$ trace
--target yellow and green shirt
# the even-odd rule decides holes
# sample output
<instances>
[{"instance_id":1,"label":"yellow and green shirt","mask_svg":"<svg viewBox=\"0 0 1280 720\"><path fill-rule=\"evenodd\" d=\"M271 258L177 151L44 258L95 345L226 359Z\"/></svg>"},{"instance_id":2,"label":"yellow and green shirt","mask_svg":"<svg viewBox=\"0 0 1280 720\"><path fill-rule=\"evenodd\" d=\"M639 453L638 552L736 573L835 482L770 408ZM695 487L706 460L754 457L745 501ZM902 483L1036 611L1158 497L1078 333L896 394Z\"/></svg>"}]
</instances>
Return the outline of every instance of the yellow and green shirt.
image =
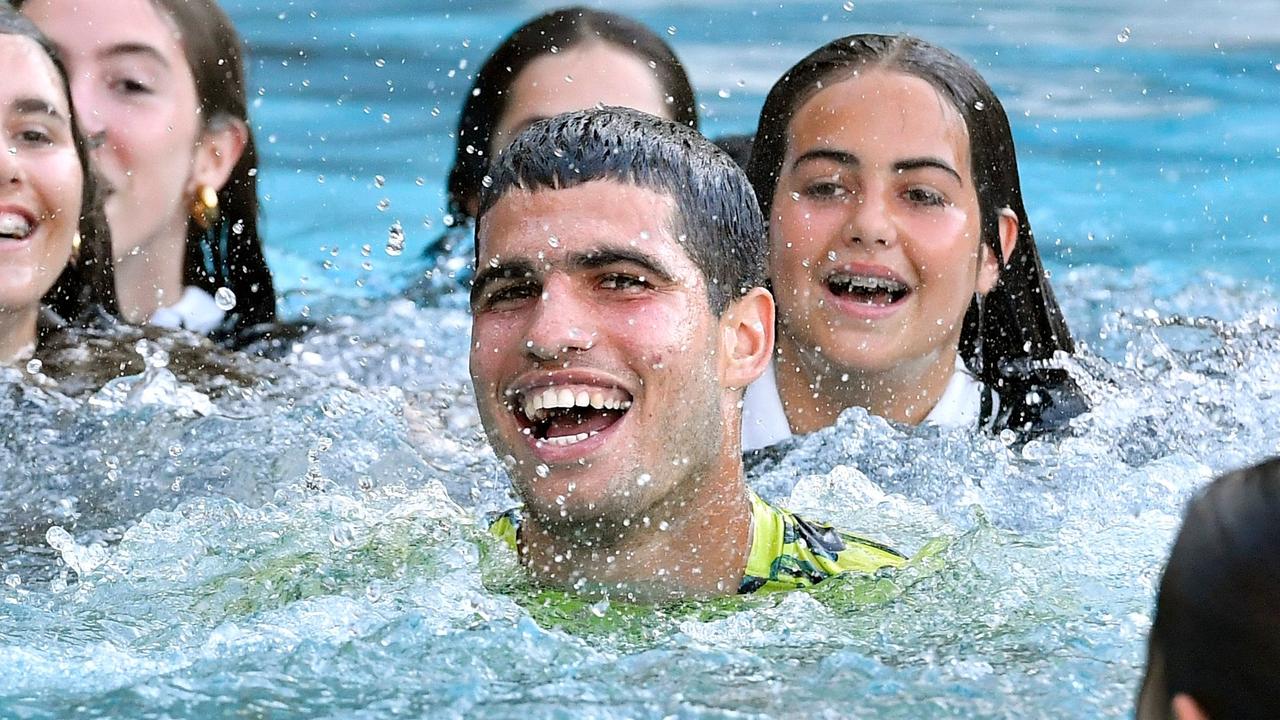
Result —
<instances>
[{"instance_id":1,"label":"yellow and green shirt","mask_svg":"<svg viewBox=\"0 0 1280 720\"><path fill-rule=\"evenodd\" d=\"M752 539L746 568L738 590L739 594L789 590L811 586L834 575L849 572L869 573L883 567L899 567L906 561L906 557L890 548L870 540L818 523L807 521L786 510L775 507L751 491L750 498L752 509ZM501 514L490 526L490 531L514 550L517 546L522 516L518 507Z\"/></svg>"}]
</instances>

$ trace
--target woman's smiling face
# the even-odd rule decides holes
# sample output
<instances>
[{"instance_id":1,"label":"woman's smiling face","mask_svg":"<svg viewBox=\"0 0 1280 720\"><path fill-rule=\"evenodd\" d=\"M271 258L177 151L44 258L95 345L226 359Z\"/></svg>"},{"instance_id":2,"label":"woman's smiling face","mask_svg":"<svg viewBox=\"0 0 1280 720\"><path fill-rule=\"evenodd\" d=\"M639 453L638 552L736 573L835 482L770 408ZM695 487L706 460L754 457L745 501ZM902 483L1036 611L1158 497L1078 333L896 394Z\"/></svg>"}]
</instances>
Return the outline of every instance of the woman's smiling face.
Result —
<instances>
[{"instance_id":1,"label":"woman's smiling face","mask_svg":"<svg viewBox=\"0 0 1280 720\"><path fill-rule=\"evenodd\" d=\"M33 313L68 263L79 221L83 176L72 133L70 108L57 70L42 48L30 38L0 34L0 66L6 70L0 77L0 120L3 130L3 146L0 150L0 313Z\"/></svg>"},{"instance_id":2,"label":"woman's smiling face","mask_svg":"<svg viewBox=\"0 0 1280 720\"><path fill-rule=\"evenodd\" d=\"M784 354L818 356L835 372L917 375L954 361L965 314L975 293L989 291L998 277L998 261L981 244L979 201L972 182L968 134L962 118L925 80L898 72L871 70L827 85L801 105L788 126L788 145L771 207L769 270L779 309L779 345Z\"/></svg>"}]
</instances>

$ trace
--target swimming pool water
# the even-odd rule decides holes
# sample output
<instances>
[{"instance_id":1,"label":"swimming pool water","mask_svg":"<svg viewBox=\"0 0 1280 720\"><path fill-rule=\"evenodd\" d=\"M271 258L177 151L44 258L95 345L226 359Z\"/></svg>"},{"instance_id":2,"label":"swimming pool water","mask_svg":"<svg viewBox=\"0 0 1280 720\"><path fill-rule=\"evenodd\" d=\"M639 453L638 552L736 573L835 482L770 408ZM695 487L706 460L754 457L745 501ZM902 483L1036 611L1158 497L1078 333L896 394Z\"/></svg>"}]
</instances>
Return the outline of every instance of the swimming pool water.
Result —
<instances>
[{"instance_id":1,"label":"swimming pool water","mask_svg":"<svg viewBox=\"0 0 1280 720\"><path fill-rule=\"evenodd\" d=\"M860 30L910 31L962 52L991 79L1012 115L1030 215L1068 317L1086 349L1074 370L1097 405L1062 442L1020 445L927 429L905 432L853 410L755 483L799 512L859 530L917 555L904 573L826 583L813 592L648 610L530 589L509 556L484 536L482 515L510 503L501 468L486 447L466 379L467 317L388 298L421 268L415 257L442 226L442 187L460 95L493 42L547 3L383 1L374 9L340 1L227 2L251 47L270 251L289 309L332 322L279 362L245 366L253 381L178 383L152 348L152 366L85 399L45 385L24 369L0 377L0 410L9 420L0 455L0 717L783 717L1126 717L1131 715L1155 585L1185 498L1215 474L1280 451L1280 307L1276 299L1275 187L1280 186L1280 9L1270 2L984 3L803 2L682 4L645 0L609 4L662 30L692 70L710 133L747 131L775 75L824 40ZM403 255L386 254L388 229L398 220L408 237Z\"/></svg>"}]
</instances>

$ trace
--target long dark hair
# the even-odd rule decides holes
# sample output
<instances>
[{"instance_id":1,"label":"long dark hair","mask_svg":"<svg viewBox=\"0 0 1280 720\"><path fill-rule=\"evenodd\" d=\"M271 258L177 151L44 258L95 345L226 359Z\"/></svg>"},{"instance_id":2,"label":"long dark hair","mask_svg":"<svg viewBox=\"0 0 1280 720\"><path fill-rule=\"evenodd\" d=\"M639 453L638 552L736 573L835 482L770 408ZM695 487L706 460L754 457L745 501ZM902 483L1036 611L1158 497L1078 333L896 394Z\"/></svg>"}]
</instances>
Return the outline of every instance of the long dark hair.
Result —
<instances>
[{"instance_id":1,"label":"long dark hair","mask_svg":"<svg viewBox=\"0 0 1280 720\"><path fill-rule=\"evenodd\" d=\"M78 223L79 247L69 263L42 298L42 304L67 322L84 323L96 316L98 309L114 315L118 313L112 268L111 239L103 211L97 178L90 164L90 149L77 121L66 69L56 49L33 23L6 4L0 4L0 35L11 35L30 39L43 49L56 69L62 90L71 110L70 129L82 174L82 191Z\"/></svg>"},{"instance_id":2,"label":"long dark hair","mask_svg":"<svg viewBox=\"0 0 1280 720\"><path fill-rule=\"evenodd\" d=\"M229 17L214 0L150 0L176 22L185 54L194 79L202 117L207 128L231 118L243 122L247 133L246 146L229 179L219 192L220 220L207 230L193 220L189 221L183 283L200 287L213 294L219 286L231 289L237 298L232 320L237 331L261 323L273 322L276 317L275 293L259 233L259 210L257 189L258 155L247 107L243 45Z\"/></svg>"},{"instance_id":3,"label":"long dark hair","mask_svg":"<svg viewBox=\"0 0 1280 720\"><path fill-rule=\"evenodd\" d=\"M924 79L959 112L968 130L973 178L981 212L981 238L1000 259L999 211L1010 208L1019 218L1019 236L1012 257L1003 259L999 282L984 298L976 298L965 315L959 350L969 368L992 388L1004 387L1005 371L1020 360L1048 360L1058 351L1074 352L1074 344L1046 276L1023 202L1013 140L1008 118L998 98L977 71L951 52L913 37L860 34L837 39L815 51L790 69L772 88L762 110L748 171L766 222L770 221L773 198L787 149L789 123L800 107L834 77L879 67Z\"/></svg>"},{"instance_id":4,"label":"long dark hair","mask_svg":"<svg viewBox=\"0 0 1280 720\"><path fill-rule=\"evenodd\" d=\"M507 107L510 88L527 65L544 55L568 49L588 41L599 41L629 52L649 63L671 107L671 118L676 122L697 129L698 121L694 92L684 69L672 50L659 36L639 22L618 14L579 7L571 7L551 11L524 24L498 45L478 71L462 110L458 126L455 158L448 180L448 211L458 220L468 220L467 203L478 196L489 158L492 135Z\"/></svg>"},{"instance_id":5,"label":"long dark hair","mask_svg":"<svg viewBox=\"0 0 1280 720\"><path fill-rule=\"evenodd\" d=\"M1259 465L1220 477L1189 505L1160 586L1150 638L1149 665L1140 700L1139 717L1166 717L1172 697L1182 692L1190 695L1211 718L1280 718L1280 693L1275 692L1280 668L1280 616L1276 604L1280 594L1280 458L1274 458Z\"/></svg>"}]
</instances>

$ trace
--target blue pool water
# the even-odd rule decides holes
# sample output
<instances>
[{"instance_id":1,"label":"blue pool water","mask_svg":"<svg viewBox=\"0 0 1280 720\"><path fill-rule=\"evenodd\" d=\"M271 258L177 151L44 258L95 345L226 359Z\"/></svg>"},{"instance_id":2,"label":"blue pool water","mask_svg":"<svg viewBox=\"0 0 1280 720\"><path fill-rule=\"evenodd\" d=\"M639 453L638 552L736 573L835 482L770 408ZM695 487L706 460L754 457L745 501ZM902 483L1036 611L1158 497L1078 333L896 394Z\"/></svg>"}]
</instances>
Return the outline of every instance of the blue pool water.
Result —
<instances>
[{"instance_id":1,"label":"blue pool water","mask_svg":"<svg viewBox=\"0 0 1280 720\"><path fill-rule=\"evenodd\" d=\"M144 346L151 366L84 399L43 381L38 368L1 371L0 408L9 429L0 450L0 717L700 717L1128 717L1140 675L1155 585L1185 498L1213 475L1280 452L1280 320L1276 191L1280 181L1280 7L1266 1L1016 3L886 2L610 2L667 34L692 71L710 135L750 130L763 95L777 74L823 41L855 31L909 31L960 51L990 78L1013 117L1029 211L1067 315L1086 349L1072 367L1096 405L1062 442L1019 445L927 429L905 432L853 410L756 483L763 494L917 554L910 569L885 578L845 578L808 593L651 610L576 599L527 587L508 555L486 540L480 517L510 503L501 469L485 445L466 378L467 317L457 310L419 307L393 296L423 268L417 256L443 225L442 185L466 77L504 33L549 3L298 0L226 2L250 45L271 258L289 311L330 321L278 363L246 363L247 379L178 381L166 366L164 344ZM408 238L403 255L386 254L389 227L398 222Z\"/></svg>"}]
</instances>

